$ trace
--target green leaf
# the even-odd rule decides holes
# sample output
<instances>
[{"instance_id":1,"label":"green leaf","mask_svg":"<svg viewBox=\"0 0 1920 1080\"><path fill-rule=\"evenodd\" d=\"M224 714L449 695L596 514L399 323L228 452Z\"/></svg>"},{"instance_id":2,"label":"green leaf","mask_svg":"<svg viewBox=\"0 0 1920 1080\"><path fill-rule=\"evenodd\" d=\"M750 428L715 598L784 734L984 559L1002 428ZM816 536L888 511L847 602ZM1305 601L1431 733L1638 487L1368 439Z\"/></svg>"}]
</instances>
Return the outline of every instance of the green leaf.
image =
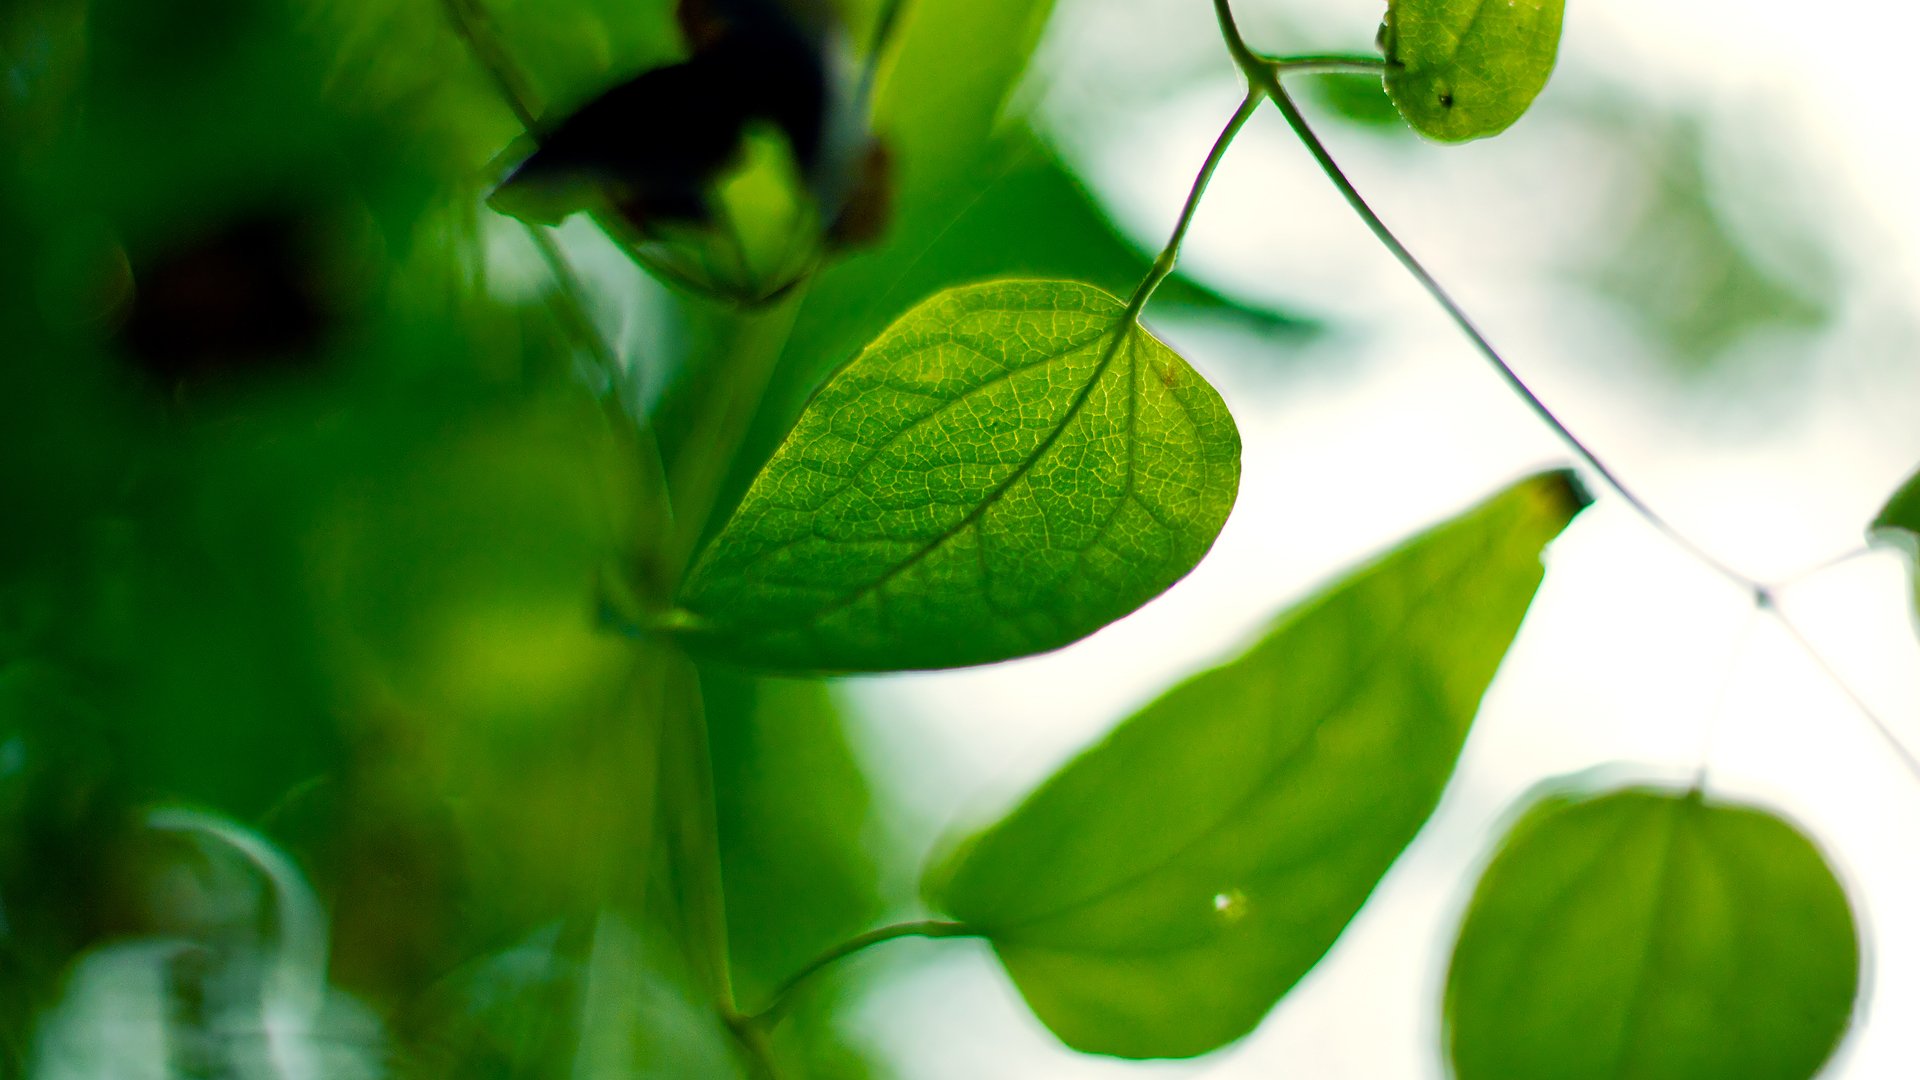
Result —
<instances>
[{"instance_id":1,"label":"green leaf","mask_svg":"<svg viewBox=\"0 0 1920 1080\"><path fill-rule=\"evenodd\" d=\"M885 829L874 813L873 795L850 740L848 719L827 683L820 681L758 680L709 668L700 672L712 749L720 848L735 998L746 1011L763 1007L781 983L820 954L882 921L885 910L881 888ZM815 984L772 1032L773 1051L785 1066L780 1075L848 1080L878 1075L835 1020L844 996Z\"/></svg>"},{"instance_id":2,"label":"green leaf","mask_svg":"<svg viewBox=\"0 0 1920 1080\"><path fill-rule=\"evenodd\" d=\"M1197 1056L1244 1035L1326 952L1436 806L1477 709L1542 577L1540 551L1586 502L1568 473L1533 476L1461 518L1432 530L1293 613L1239 659L1191 679L1150 704L1047 782L1010 816L964 845L928 878L932 903L988 938L1034 1012L1076 1049L1136 1058Z\"/></svg>"},{"instance_id":3,"label":"green leaf","mask_svg":"<svg viewBox=\"0 0 1920 1080\"><path fill-rule=\"evenodd\" d=\"M1381 29L1381 45L1387 57L1386 89L1409 124L1421 133L1438 141L1458 142L1497 134L1518 120L1545 85L1555 63L1565 0L1392 0Z\"/></svg>"},{"instance_id":4,"label":"green leaf","mask_svg":"<svg viewBox=\"0 0 1920 1080\"><path fill-rule=\"evenodd\" d=\"M1597 795L1555 793L1537 802L1515 825L1476 889L1451 964L1446 993L1449 1051L1459 1080L1549 1076L1566 1080L1800 1080L1814 1076L1842 1037L1858 990L1858 935L1844 890L1814 844L1788 822L1761 810L1706 803L1700 794L1633 789Z\"/></svg>"},{"instance_id":5,"label":"green leaf","mask_svg":"<svg viewBox=\"0 0 1920 1080\"><path fill-rule=\"evenodd\" d=\"M1870 528L1870 535L1877 539L1882 539L1901 544L1912 550L1920 540L1920 471L1906 481L1876 516Z\"/></svg>"},{"instance_id":6,"label":"green leaf","mask_svg":"<svg viewBox=\"0 0 1920 1080\"><path fill-rule=\"evenodd\" d=\"M874 90L873 123L901 163L899 209L909 216L936 202L964 202L965 192L952 183L975 164L1002 118L1002 109L1024 71L1053 5L1053 0L924 0L906 5L894 34L898 43Z\"/></svg>"},{"instance_id":7,"label":"green leaf","mask_svg":"<svg viewBox=\"0 0 1920 1080\"><path fill-rule=\"evenodd\" d=\"M1177 355L1138 326L1113 296L1069 282L1003 281L948 290L908 312L821 390L693 570L681 599L696 624L688 639L702 651L737 663L788 670L901 670L987 663L1061 647L1134 610L1184 576L1208 550L1233 504L1239 473L1239 435L1219 395Z\"/></svg>"},{"instance_id":8,"label":"green leaf","mask_svg":"<svg viewBox=\"0 0 1920 1080\"><path fill-rule=\"evenodd\" d=\"M558 1080L575 1077L643 1077L664 1080L743 1080L752 1074L739 1043L677 955L674 939L659 927L606 910L592 917L549 925L498 952L475 959L453 972L413 1009L401 1080Z\"/></svg>"}]
</instances>

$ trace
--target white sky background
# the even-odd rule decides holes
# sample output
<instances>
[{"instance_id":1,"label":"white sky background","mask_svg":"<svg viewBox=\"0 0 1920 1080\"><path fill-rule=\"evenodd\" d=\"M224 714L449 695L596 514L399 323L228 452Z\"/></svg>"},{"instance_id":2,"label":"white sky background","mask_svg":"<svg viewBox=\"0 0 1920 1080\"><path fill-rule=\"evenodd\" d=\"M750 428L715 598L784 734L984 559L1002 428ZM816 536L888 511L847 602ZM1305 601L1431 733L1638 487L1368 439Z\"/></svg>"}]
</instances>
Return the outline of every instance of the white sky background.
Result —
<instances>
[{"instance_id":1,"label":"white sky background","mask_svg":"<svg viewBox=\"0 0 1920 1080\"><path fill-rule=\"evenodd\" d=\"M1697 541L1749 574L1779 576L1858 546L1863 525L1920 458L1920 358L1909 312L1920 288L1920 128L1899 43L1920 39L1920 8L1890 0L1832 0L1815 8L1773 0L1570 0L1560 67L1535 113L1498 139L1453 148L1322 124L1347 171L1549 403L1648 500ZM1536 782L1618 762L1630 778L1687 778L1708 754L1711 789L1782 809L1816 837L1847 879L1868 936L1867 988L1857 1026L1827 1077L1910 1076L1920 1045L1920 889L1920 787L1843 695L1739 595L1599 490L1600 501L1550 551L1548 578L1484 708L1443 807L1327 959L1243 1043L1193 1062L1142 1064L1073 1055L1034 1022L985 948L970 942L897 943L866 962L885 972L860 1008L863 1030L914 1080L1300 1076L1322 1080L1442 1076L1437 998L1462 902L1505 814ZM1158 689L1232 651L1258 624L1340 571L1539 467L1571 460L1362 228L1269 109L1245 132L1220 172L1187 244L1185 266L1207 282L1333 318L1334 332L1304 348L1148 313L1147 321L1220 386L1246 443L1240 501L1213 553L1189 579L1133 617L1059 654L983 669L855 682L870 765L916 849L958 824L988 820ZM1810 350L1791 393L1724 404L1713 380L1679 381L1642 354L1631 331L1548 272L1557 253L1616 229L1621 179L1608 150L1553 106L1610 85L1706 115L1716 207L1731 216L1794 213L1833 238L1845 290L1835 322L1815 338L1752 346ZM1056 139L1142 246L1157 247L1239 88L1201 0L1061 0L1035 91L1050 116L1076 118ZM1830 571L1788 593L1787 608L1887 721L1920 748L1920 662L1903 563L1884 553ZM1240 0L1241 23L1256 45L1274 52L1371 48L1379 0Z\"/></svg>"}]
</instances>

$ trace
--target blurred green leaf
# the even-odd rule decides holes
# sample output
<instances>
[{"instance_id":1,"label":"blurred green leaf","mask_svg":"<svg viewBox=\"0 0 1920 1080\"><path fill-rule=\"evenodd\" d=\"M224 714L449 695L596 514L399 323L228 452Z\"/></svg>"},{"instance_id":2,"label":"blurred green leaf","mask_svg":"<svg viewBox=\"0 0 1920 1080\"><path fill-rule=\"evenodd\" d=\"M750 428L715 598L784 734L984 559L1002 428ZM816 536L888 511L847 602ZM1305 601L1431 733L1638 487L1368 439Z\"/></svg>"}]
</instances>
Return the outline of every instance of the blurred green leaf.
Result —
<instances>
[{"instance_id":1,"label":"blurred green leaf","mask_svg":"<svg viewBox=\"0 0 1920 1080\"><path fill-rule=\"evenodd\" d=\"M1832 320L1840 292L1831 240L1811 224L1819 215L1786 175L1773 178L1777 198L1801 213L1729 216L1724 200L1729 191L1710 175L1707 132L1697 118L1666 116L1645 106L1626 108L1610 104L1596 111L1595 126L1614 146L1610 155L1624 166L1628 189L1645 186L1619 202L1619 218L1592 250L1569 249L1573 281L1612 302L1620 316L1649 337L1653 355L1681 374L1697 376L1724 372L1732 361L1752 363L1752 352L1735 347L1756 336L1814 332ZM1795 363L1812 350L1795 350ZM1773 259L1758 257L1771 247Z\"/></svg>"},{"instance_id":2,"label":"blurred green leaf","mask_svg":"<svg viewBox=\"0 0 1920 1080\"><path fill-rule=\"evenodd\" d=\"M1381 31L1381 45L1387 59L1386 88L1408 123L1425 136L1441 141L1458 142L1497 134L1519 119L1545 85L1555 63L1565 0L1391 0Z\"/></svg>"},{"instance_id":3,"label":"blurred green leaf","mask_svg":"<svg viewBox=\"0 0 1920 1080\"><path fill-rule=\"evenodd\" d=\"M1541 551L1586 503L1568 473L1529 478L1473 511L1420 536L1291 614L1241 657L1175 687L1059 772L1006 818L967 842L928 875L930 901L990 940L1033 1012L1067 1044L1079 1050L1137 1058L1198 1056L1244 1035L1328 950L1433 810L1451 774L1473 718L1542 578Z\"/></svg>"},{"instance_id":4,"label":"blurred green leaf","mask_svg":"<svg viewBox=\"0 0 1920 1080\"><path fill-rule=\"evenodd\" d=\"M848 741L845 720L826 682L758 680L711 669L701 672L712 746L722 855L736 987L743 1002L760 1001L781 982L825 949L870 927L881 914L872 792Z\"/></svg>"},{"instance_id":5,"label":"blurred green leaf","mask_svg":"<svg viewBox=\"0 0 1920 1080\"><path fill-rule=\"evenodd\" d=\"M1870 541L1892 545L1907 555L1914 594L1915 615L1920 618L1920 473L1916 473L1903 484L1874 519L1868 530Z\"/></svg>"},{"instance_id":6,"label":"blurred green leaf","mask_svg":"<svg viewBox=\"0 0 1920 1080\"><path fill-rule=\"evenodd\" d=\"M766 1002L775 988L820 953L874 925L884 911L880 887L883 824L875 819L872 793L848 740L847 719L826 682L758 680L710 669L701 673L712 747L723 873L736 998L750 1011ZM810 993L774 1032L774 1045L783 1063L782 1076L843 1078L870 1075L873 1070L834 1028L835 993Z\"/></svg>"},{"instance_id":7,"label":"blurred green leaf","mask_svg":"<svg viewBox=\"0 0 1920 1080\"><path fill-rule=\"evenodd\" d=\"M894 670L979 664L1059 648L1126 614L1169 587L1200 560L1224 523L1239 483L1239 436L1218 394L1179 357L1129 319L1119 301L1090 287L1066 282L1007 281L949 290L908 313L823 389L689 576L681 601L698 622L689 644L731 662L789 670Z\"/></svg>"},{"instance_id":8,"label":"blurred green leaf","mask_svg":"<svg viewBox=\"0 0 1920 1080\"><path fill-rule=\"evenodd\" d=\"M1875 535L1889 537L1910 545L1920 541L1920 471L1906 480L1875 518L1870 527L1870 532Z\"/></svg>"},{"instance_id":9,"label":"blurred green leaf","mask_svg":"<svg viewBox=\"0 0 1920 1080\"><path fill-rule=\"evenodd\" d=\"M1454 951L1446 992L1449 1055L1460 1080L1547 1076L1575 1080L1804 1080L1817 1074L1846 1029L1859 986L1859 938L1846 895L1818 849L1793 825L1763 810L1707 803L1700 793L1631 789L1603 794L1550 794L1533 805L1513 827L1477 887Z\"/></svg>"},{"instance_id":10,"label":"blurred green leaf","mask_svg":"<svg viewBox=\"0 0 1920 1080\"><path fill-rule=\"evenodd\" d=\"M412 1028L412 1044L396 1073L400 1080L574 1080L581 1077L643 1077L661 1080L746 1080L750 1075L738 1044L722 1018L695 987L672 938L610 911L569 923L545 927L508 948L470 963L447 979L419 1011Z\"/></svg>"},{"instance_id":11,"label":"blurred green leaf","mask_svg":"<svg viewBox=\"0 0 1920 1080\"><path fill-rule=\"evenodd\" d=\"M1382 78L1378 75L1349 73L1328 73L1304 81L1302 96L1317 102L1336 117L1363 128L1400 128L1401 117L1392 99L1386 92Z\"/></svg>"},{"instance_id":12,"label":"blurred green leaf","mask_svg":"<svg viewBox=\"0 0 1920 1080\"><path fill-rule=\"evenodd\" d=\"M942 206L966 201L969 186L955 184L977 167L983 148L991 144L1008 99L1024 71L1053 5L1052 0L926 0L907 4L894 31L897 44L883 66L873 97L874 126L897 160L899 212L906 220L929 214L943 217Z\"/></svg>"}]
</instances>

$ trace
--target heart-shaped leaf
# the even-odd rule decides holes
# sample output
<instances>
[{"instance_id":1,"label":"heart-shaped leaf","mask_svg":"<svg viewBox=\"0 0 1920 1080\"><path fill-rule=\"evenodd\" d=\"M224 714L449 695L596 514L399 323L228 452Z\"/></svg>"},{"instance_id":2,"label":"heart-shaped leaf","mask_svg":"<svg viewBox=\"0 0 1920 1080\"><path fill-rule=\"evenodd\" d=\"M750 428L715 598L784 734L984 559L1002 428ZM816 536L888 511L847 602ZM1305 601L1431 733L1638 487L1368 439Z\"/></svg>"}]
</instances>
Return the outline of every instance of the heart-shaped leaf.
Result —
<instances>
[{"instance_id":1,"label":"heart-shaped leaf","mask_svg":"<svg viewBox=\"0 0 1920 1080\"><path fill-rule=\"evenodd\" d=\"M963 846L928 878L931 902L989 939L1034 1012L1065 1042L1080 1050L1130 1057L1183 1057L1205 1053L1246 1033L1326 952L1433 810L1449 777L1473 717L1542 577L1541 550L1585 503L1567 473L1534 476L1452 523L1434 529L1295 612L1239 659L1187 681L1143 709L1046 783L1009 816Z\"/></svg>"},{"instance_id":2,"label":"heart-shaped leaf","mask_svg":"<svg viewBox=\"0 0 1920 1080\"><path fill-rule=\"evenodd\" d=\"M1699 793L1631 789L1598 795L1556 793L1540 800L1513 827L1476 890L1453 955L1446 993L1449 1051L1458 1080L1552 1077L1563 1080L1804 1080L1817 1074L1846 1029L1858 988L1859 956L1855 923L1844 890L1814 844L1787 822L1762 810L1709 803Z\"/></svg>"},{"instance_id":3,"label":"heart-shaped leaf","mask_svg":"<svg viewBox=\"0 0 1920 1080\"><path fill-rule=\"evenodd\" d=\"M681 595L696 649L740 664L785 670L896 670L981 664L1058 648L1128 614L1184 576L1208 550L1233 504L1239 473L1238 431L1218 394L1177 355L1138 326L1115 298L1088 286L1061 281L1002 281L947 290L906 313L820 391L695 567Z\"/></svg>"}]
</instances>

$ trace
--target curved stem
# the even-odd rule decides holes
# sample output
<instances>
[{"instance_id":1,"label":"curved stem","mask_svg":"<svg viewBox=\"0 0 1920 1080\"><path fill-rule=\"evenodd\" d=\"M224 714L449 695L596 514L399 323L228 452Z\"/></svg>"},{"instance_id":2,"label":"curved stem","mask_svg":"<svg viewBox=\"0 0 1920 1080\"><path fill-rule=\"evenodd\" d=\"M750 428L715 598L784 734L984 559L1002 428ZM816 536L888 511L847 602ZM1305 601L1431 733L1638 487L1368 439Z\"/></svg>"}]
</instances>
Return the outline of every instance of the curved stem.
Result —
<instances>
[{"instance_id":1,"label":"curved stem","mask_svg":"<svg viewBox=\"0 0 1920 1080\"><path fill-rule=\"evenodd\" d=\"M976 931L965 923L929 919L889 925L865 932L837 945L809 962L786 980L774 991L768 1004L758 1012L741 1018L743 1023L756 1026L765 1026L775 1024L791 1004L795 991L822 971L840 961L874 946L890 941L911 937L936 938L979 936Z\"/></svg>"},{"instance_id":2,"label":"curved stem","mask_svg":"<svg viewBox=\"0 0 1920 1080\"><path fill-rule=\"evenodd\" d=\"M540 134L535 95L524 73L505 51L492 33L488 15L479 0L443 0L443 6L455 31L465 42L470 53L499 89L502 98L525 130L536 137Z\"/></svg>"},{"instance_id":3,"label":"curved stem","mask_svg":"<svg viewBox=\"0 0 1920 1080\"><path fill-rule=\"evenodd\" d=\"M1257 109L1264 95L1261 89L1250 87L1248 93L1215 140L1192 185L1168 241L1154 260L1148 272L1131 296L1122 325L1138 316L1155 290L1172 272L1177 262L1179 251L1213 175L1235 137Z\"/></svg>"},{"instance_id":4,"label":"curved stem","mask_svg":"<svg viewBox=\"0 0 1920 1080\"><path fill-rule=\"evenodd\" d=\"M1519 376L1455 299L1383 221L1342 170L1282 85L1278 73L1287 69L1252 52L1237 28L1228 0L1215 0L1215 9L1228 49L1248 80L1270 99L1331 181L1377 239L1440 306L1516 395L1548 426L1612 489L1649 523L1704 564L1759 600L1769 595L1764 584L1738 572L1679 532L1632 490L1602 459L1571 431Z\"/></svg>"},{"instance_id":5,"label":"curved stem","mask_svg":"<svg viewBox=\"0 0 1920 1080\"><path fill-rule=\"evenodd\" d=\"M1877 549L1869 545L1862 545L1811 564L1769 582L1769 589L1776 595L1804 584L1838 567L1875 553Z\"/></svg>"},{"instance_id":6,"label":"curved stem","mask_svg":"<svg viewBox=\"0 0 1920 1080\"><path fill-rule=\"evenodd\" d=\"M872 89L876 81L881 59L899 24L900 16L906 5L906 0L884 0L882 5L875 17L867 44L867 52L861 72L855 99L864 113L870 101Z\"/></svg>"},{"instance_id":7,"label":"curved stem","mask_svg":"<svg viewBox=\"0 0 1920 1080\"><path fill-rule=\"evenodd\" d=\"M1895 733L1885 720L1865 700L1815 646L1795 622L1770 599L1763 607L1768 612L1831 683L1838 688L1914 776L1920 777L1920 760Z\"/></svg>"},{"instance_id":8,"label":"curved stem","mask_svg":"<svg viewBox=\"0 0 1920 1080\"><path fill-rule=\"evenodd\" d=\"M1512 391L1642 518L1695 559L1757 599L1768 593L1766 585L1732 568L1674 527L1631 488L1547 406L1503 357L1453 297L1389 229L1358 192L1305 121L1298 108L1269 72L1276 88L1270 93L1285 118L1356 212L1415 280L1431 295Z\"/></svg>"},{"instance_id":9,"label":"curved stem","mask_svg":"<svg viewBox=\"0 0 1920 1080\"><path fill-rule=\"evenodd\" d=\"M1358 216L1411 276L1432 296L1516 395L1648 524L1706 567L1745 591L1759 610L1774 618L1818 667L1838 686L1916 778L1920 778L1920 758L1906 747L1887 724L1823 656L1778 605L1775 586L1743 574L1698 545L1645 502L1554 414L1506 361L1457 302L1386 225L1344 173L1281 84L1281 73L1306 67L1273 60L1252 52L1237 27L1229 0L1214 0L1215 11L1228 51L1255 91L1270 97L1292 129ZM1855 552L1815 566L1811 574L1855 557Z\"/></svg>"},{"instance_id":10,"label":"curved stem","mask_svg":"<svg viewBox=\"0 0 1920 1080\"><path fill-rule=\"evenodd\" d=\"M1281 74L1383 74L1388 62L1376 55L1358 54L1312 54L1289 56L1272 56L1248 52L1259 62Z\"/></svg>"}]
</instances>

